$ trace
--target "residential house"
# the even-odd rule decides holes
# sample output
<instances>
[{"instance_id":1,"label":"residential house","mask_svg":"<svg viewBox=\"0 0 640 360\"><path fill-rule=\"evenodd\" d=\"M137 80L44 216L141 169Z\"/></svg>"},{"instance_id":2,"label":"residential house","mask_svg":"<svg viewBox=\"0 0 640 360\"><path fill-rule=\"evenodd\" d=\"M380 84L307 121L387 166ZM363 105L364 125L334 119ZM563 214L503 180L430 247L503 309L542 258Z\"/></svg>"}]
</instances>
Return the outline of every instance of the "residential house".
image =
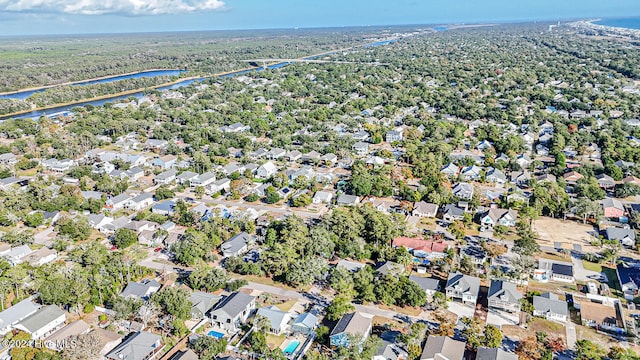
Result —
<instances>
[{"instance_id":1,"label":"residential house","mask_svg":"<svg viewBox=\"0 0 640 360\"><path fill-rule=\"evenodd\" d=\"M580 180L584 179L583 175L575 171L570 171L563 174L563 177L567 183L571 184L575 184L576 183Z\"/></svg>"},{"instance_id":2,"label":"residential house","mask_svg":"<svg viewBox=\"0 0 640 360\"><path fill-rule=\"evenodd\" d=\"M87 323L82 320L77 320L61 328L50 335L45 339L45 346L50 349L54 351L61 351L66 341L73 337L81 335L86 334L90 331L90 327Z\"/></svg>"},{"instance_id":3,"label":"residential house","mask_svg":"<svg viewBox=\"0 0 640 360\"><path fill-rule=\"evenodd\" d=\"M164 348L161 337L162 336L148 332L140 331L132 334L118 345L104 357L108 360L151 360L160 358Z\"/></svg>"},{"instance_id":4,"label":"residential house","mask_svg":"<svg viewBox=\"0 0 640 360\"><path fill-rule=\"evenodd\" d=\"M11 176L6 178L0 179L0 190L6 191L7 190L14 186L18 188L26 188L27 185L29 181L28 179L15 177Z\"/></svg>"},{"instance_id":5,"label":"residential house","mask_svg":"<svg viewBox=\"0 0 640 360\"><path fill-rule=\"evenodd\" d=\"M460 168L456 165L452 163L447 164L444 168L439 172L451 178L455 178L459 175L460 171Z\"/></svg>"},{"instance_id":6,"label":"residential house","mask_svg":"<svg viewBox=\"0 0 640 360\"><path fill-rule=\"evenodd\" d=\"M151 209L151 213L168 216L173 215L176 204L177 203L171 200L166 200L162 202L154 204Z\"/></svg>"},{"instance_id":7,"label":"residential house","mask_svg":"<svg viewBox=\"0 0 640 360\"><path fill-rule=\"evenodd\" d=\"M356 155L360 156L364 156L368 154L369 152L369 147L367 143L362 142L358 142L354 144L352 148Z\"/></svg>"},{"instance_id":8,"label":"residential house","mask_svg":"<svg viewBox=\"0 0 640 360\"><path fill-rule=\"evenodd\" d=\"M128 194L124 193L121 194L107 199L105 206L108 209L115 211L125 208L129 201L132 197Z\"/></svg>"},{"instance_id":9,"label":"residential house","mask_svg":"<svg viewBox=\"0 0 640 360\"><path fill-rule=\"evenodd\" d=\"M393 142L398 141L402 141L403 139L404 131L402 128L399 128L386 132L385 137L386 142L390 143Z\"/></svg>"},{"instance_id":10,"label":"residential house","mask_svg":"<svg viewBox=\"0 0 640 360\"><path fill-rule=\"evenodd\" d=\"M532 162L531 158L527 155L523 154L521 154L517 156L515 161L522 169L526 169L530 166Z\"/></svg>"},{"instance_id":11,"label":"residential house","mask_svg":"<svg viewBox=\"0 0 640 360\"><path fill-rule=\"evenodd\" d=\"M293 151L289 151L285 156L288 161L293 162L300 160L302 158L302 154L300 151L294 150Z\"/></svg>"},{"instance_id":12,"label":"residential house","mask_svg":"<svg viewBox=\"0 0 640 360\"><path fill-rule=\"evenodd\" d=\"M493 167L490 167L487 171L486 178L485 176L486 182L500 184L506 184L507 180L507 178L503 171L500 170Z\"/></svg>"},{"instance_id":13,"label":"residential house","mask_svg":"<svg viewBox=\"0 0 640 360\"><path fill-rule=\"evenodd\" d=\"M320 320L312 313L307 312L299 315L295 318L291 326L291 330L295 333L299 333L304 335L308 335L314 332Z\"/></svg>"},{"instance_id":14,"label":"residential house","mask_svg":"<svg viewBox=\"0 0 640 360\"><path fill-rule=\"evenodd\" d=\"M253 237L246 232L242 232L242 233L235 235L222 244L221 247L224 257L237 256L241 255L248 251L248 247L253 241Z\"/></svg>"},{"instance_id":15,"label":"residential house","mask_svg":"<svg viewBox=\"0 0 640 360\"><path fill-rule=\"evenodd\" d=\"M415 203L413 208L412 215L420 217L432 217L430 218L436 217L438 210L438 205L436 204L428 203L424 201L420 201Z\"/></svg>"},{"instance_id":16,"label":"residential house","mask_svg":"<svg viewBox=\"0 0 640 360\"><path fill-rule=\"evenodd\" d=\"M189 183L195 179L198 178L199 174L195 172L189 171L185 171L180 174L176 176L176 182L179 184L185 184Z\"/></svg>"},{"instance_id":17,"label":"residential house","mask_svg":"<svg viewBox=\"0 0 640 360\"><path fill-rule=\"evenodd\" d=\"M604 189L611 189L615 187L616 183L614 179L612 177L605 174L599 174L595 176L597 182L600 187Z\"/></svg>"},{"instance_id":18,"label":"residential house","mask_svg":"<svg viewBox=\"0 0 640 360\"><path fill-rule=\"evenodd\" d=\"M352 134L352 137L354 140L364 142L369 140L370 136L368 132L364 130L362 130Z\"/></svg>"},{"instance_id":19,"label":"residential house","mask_svg":"<svg viewBox=\"0 0 640 360\"><path fill-rule=\"evenodd\" d=\"M134 297L143 300L149 300L150 296L159 290L162 286L155 280L151 279L147 279L140 282L129 282L125 288L120 295L125 298L130 297Z\"/></svg>"},{"instance_id":20,"label":"residential house","mask_svg":"<svg viewBox=\"0 0 640 360\"><path fill-rule=\"evenodd\" d=\"M245 126L245 125L239 122L226 126L224 126L220 127L220 131L224 132L225 133L236 133L248 131L250 128L249 126Z\"/></svg>"},{"instance_id":21,"label":"residential house","mask_svg":"<svg viewBox=\"0 0 640 360\"><path fill-rule=\"evenodd\" d=\"M256 176L259 178L267 179L274 175L277 171L277 168L273 162L269 161L257 168Z\"/></svg>"},{"instance_id":22,"label":"residential house","mask_svg":"<svg viewBox=\"0 0 640 360\"><path fill-rule=\"evenodd\" d=\"M157 175L154 179L154 183L157 185L170 185L176 178L177 174L177 170L175 169L170 169L168 170L163 172Z\"/></svg>"},{"instance_id":23,"label":"residential house","mask_svg":"<svg viewBox=\"0 0 640 360\"><path fill-rule=\"evenodd\" d=\"M492 348L480 346L478 348L475 360L518 360L518 355L506 351L500 348Z\"/></svg>"},{"instance_id":24,"label":"residential house","mask_svg":"<svg viewBox=\"0 0 640 360\"><path fill-rule=\"evenodd\" d=\"M279 148L272 148L272 149L268 151L266 155L268 159L275 160L282 158L287 154L286 150Z\"/></svg>"},{"instance_id":25,"label":"residential house","mask_svg":"<svg viewBox=\"0 0 640 360\"><path fill-rule=\"evenodd\" d=\"M263 307L258 309L256 313L256 317L265 317L269 325L268 332L278 335L282 334L286 330L288 323L291 318L290 314L279 309L275 306L268 307Z\"/></svg>"},{"instance_id":26,"label":"residential house","mask_svg":"<svg viewBox=\"0 0 640 360\"><path fill-rule=\"evenodd\" d=\"M13 328L24 332L31 335L31 339L36 340L42 339L51 334L63 326L66 320L65 312L55 305L48 305L40 308L14 325Z\"/></svg>"},{"instance_id":27,"label":"residential house","mask_svg":"<svg viewBox=\"0 0 640 360\"><path fill-rule=\"evenodd\" d=\"M314 164L320 161L321 157L321 154L314 150L312 150L301 157L303 163L310 164Z\"/></svg>"},{"instance_id":28,"label":"residential house","mask_svg":"<svg viewBox=\"0 0 640 360\"><path fill-rule=\"evenodd\" d=\"M531 178L530 172L526 169L522 171L515 171L511 173L511 182L522 188L526 188L529 187L529 182Z\"/></svg>"},{"instance_id":29,"label":"residential house","mask_svg":"<svg viewBox=\"0 0 640 360\"><path fill-rule=\"evenodd\" d=\"M350 271L351 272L356 272L363 268L366 264L359 262L344 260L344 259L339 261L336 265L336 267L342 267Z\"/></svg>"},{"instance_id":30,"label":"residential house","mask_svg":"<svg viewBox=\"0 0 640 360\"><path fill-rule=\"evenodd\" d=\"M468 181L474 181L479 179L481 175L481 173L483 169L480 167L475 165L471 165L462 169L460 176L465 180Z\"/></svg>"},{"instance_id":31,"label":"residential house","mask_svg":"<svg viewBox=\"0 0 640 360\"><path fill-rule=\"evenodd\" d=\"M480 280L479 278L466 275L459 273L452 273L449 274L445 289L447 298L471 304L475 306L478 296L480 288Z\"/></svg>"},{"instance_id":32,"label":"residential house","mask_svg":"<svg viewBox=\"0 0 640 360\"><path fill-rule=\"evenodd\" d=\"M0 165L7 165L12 166L18 163L18 159L17 156L11 153L6 153L4 154L0 154Z\"/></svg>"},{"instance_id":33,"label":"residential house","mask_svg":"<svg viewBox=\"0 0 640 360\"><path fill-rule=\"evenodd\" d=\"M398 342L398 337L400 333L397 331L386 331L380 335L381 343L376 353L371 360L405 360L409 359L409 355Z\"/></svg>"},{"instance_id":34,"label":"residential house","mask_svg":"<svg viewBox=\"0 0 640 360\"><path fill-rule=\"evenodd\" d=\"M417 284L424 290L428 298L431 298L436 292L440 290L440 281L437 279L429 277L422 277L411 275L409 279Z\"/></svg>"},{"instance_id":35,"label":"residential house","mask_svg":"<svg viewBox=\"0 0 640 360\"><path fill-rule=\"evenodd\" d=\"M520 301L522 298L522 293L517 290L516 284L499 280L492 280L488 292L488 304L489 308L507 311L508 312L515 313L519 312L521 306Z\"/></svg>"},{"instance_id":36,"label":"residential house","mask_svg":"<svg viewBox=\"0 0 640 360\"><path fill-rule=\"evenodd\" d=\"M179 351L169 360L199 360L199 356L192 350L190 349L186 349L184 350ZM219 359L221 358L216 358Z\"/></svg>"},{"instance_id":37,"label":"residential house","mask_svg":"<svg viewBox=\"0 0 640 360\"><path fill-rule=\"evenodd\" d=\"M453 222L457 220L462 220L464 216L465 212L465 209L458 206L454 204L447 204L444 208L442 214L443 220L447 221L448 222Z\"/></svg>"},{"instance_id":38,"label":"residential house","mask_svg":"<svg viewBox=\"0 0 640 360\"><path fill-rule=\"evenodd\" d=\"M172 168L176 165L177 161L178 158L174 155L166 155L164 156L155 158L151 163L152 166L158 167L162 169L168 169Z\"/></svg>"},{"instance_id":39,"label":"residential house","mask_svg":"<svg viewBox=\"0 0 640 360\"><path fill-rule=\"evenodd\" d=\"M32 302L33 299L30 297L25 299L6 309L0 313L0 336L4 336L6 334L11 331L12 327L21 321L37 311L41 306Z\"/></svg>"},{"instance_id":40,"label":"residential house","mask_svg":"<svg viewBox=\"0 0 640 360\"><path fill-rule=\"evenodd\" d=\"M15 266L23 262L24 262L24 258L31 254L33 252L29 246L25 244L26 245L22 245L15 247L11 248L10 250L0 255L0 257L4 258L11 266Z\"/></svg>"},{"instance_id":41,"label":"residential house","mask_svg":"<svg viewBox=\"0 0 640 360\"><path fill-rule=\"evenodd\" d=\"M585 301L580 302L580 316L582 325L598 328L604 328L608 330L613 330L624 331L624 327L622 317L619 318L616 310L614 306L597 303L585 300Z\"/></svg>"},{"instance_id":42,"label":"residential house","mask_svg":"<svg viewBox=\"0 0 640 360\"><path fill-rule=\"evenodd\" d=\"M238 330L241 325L245 323L255 307L255 297L241 292L235 292L222 300L215 309L210 312L211 321L214 326L230 332L234 332Z\"/></svg>"},{"instance_id":43,"label":"residential house","mask_svg":"<svg viewBox=\"0 0 640 360\"><path fill-rule=\"evenodd\" d=\"M144 147L146 150L159 151L165 150L168 146L169 145L168 141L159 139L147 139L144 144Z\"/></svg>"},{"instance_id":44,"label":"residential house","mask_svg":"<svg viewBox=\"0 0 640 360\"><path fill-rule=\"evenodd\" d=\"M619 241L622 245L626 246L631 247L635 246L636 242L636 235L634 230L629 228L627 229L623 228L609 227L606 230L606 238L609 240L615 240Z\"/></svg>"},{"instance_id":45,"label":"residential house","mask_svg":"<svg viewBox=\"0 0 640 360\"><path fill-rule=\"evenodd\" d=\"M419 360L463 360L466 344L461 341L455 340L449 337L429 335L426 342L422 353Z\"/></svg>"},{"instance_id":46,"label":"residential house","mask_svg":"<svg viewBox=\"0 0 640 360\"><path fill-rule=\"evenodd\" d=\"M208 194L216 194L221 192L222 191L229 192L231 188L231 180L227 178L223 178L215 181L204 188L206 189Z\"/></svg>"},{"instance_id":47,"label":"residential house","mask_svg":"<svg viewBox=\"0 0 640 360\"><path fill-rule=\"evenodd\" d=\"M58 258L58 254L56 250L44 247L34 251L25 257L24 256L24 261L35 267L50 263L54 261Z\"/></svg>"},{"instance_id":48,"label":"residential house","mask_svg":"<svg viewBox=\"0 0 640 360\"><path fill-rule=\"evenodd\" d=\"M199 186L205 187L211 184L216 181L216 176L214 172L206 172L190 180L190 186L191 190L192 190Z\"/></svg>"},{"instance_id":49,"label":"residential house","mask_svg":"<svg viewBox=\"0 0 640 360\"><path fill-rule=\"evenodd\" d=\"M397 277L404 273L406 269L403 265L390 261L384 261L381 265L377 267L375 271L376 275L381 277L386 275L390 275L394 277Z\"/></svg>"},{"instance_id":50,"label":"residential house","mask_svg":"<svg viewBox=\"0 0 640 360\"><path fill-rule=\"evenodd\" d=\"M320 204L322 203L329 204L333 198L334 194L330 192L322 191L317 191L314 196L312 200L313 205L314 204Z\"/></svg>"},{"instance_id":51,"label":"residential house","mask_svg":"<svg viewBox=\"0 0 640 360\"><path fill-rule=\"evenodd\" d=\"M619 263L616 268L617 276L621 285L621 288L625 299L629 301L633 301L637 297L640 286L640 268L635 263L633 267L624 263Z\"/></svg>"},{"instance_id":52,"label":"residential house","mask_svg":"<svg viewBox=\"0 0 640 360\"><path fill-rule=\"evenodd\" d=\"M354 195L342 194L337 198L337 203L335 203L339 206L354 206L360 203L360 197Z\"/></svg>"},{"instance_id":53,"label":"residential house","mask_svg":"<svg viewBox=\"0 0 640 360\"><path fill-rule=\"evenodd\" d=\"M534 308L533 315L546 318L548 320L552 320L562 322L566 322L569 316L569 312L567 302L559 300L557 295L548 292L540 295L533 296L533 306Z\"/></svg>"},{"instance_id":54,"label":"residential house","mask_svg":"<svg viewBox=\"0 0 640 360\"><path fill-rule=\"evenodd\" d=\"M446 257L446 250L449 248L449 244L445 241L438 241L424 240L420 238L403 237L394 238L392 241L392 245L397 248L403 247L412 253L415 257L429 259L429 260L440 259Z\"/></svg>"},{"instance_id":55,"label":"residential house","mask_svg":"<svg viewBox=\"0 0 640 360\"><path fill-rule=\"evenodd\" d=\"M144 170L139 167L136 166L131 168L124 173L124 177L128 178L130 182L131 181L134 182L142 178L145 174Z\"/></svg>"},{"instance_id":56,"label":"residential house","mask_svg":"<svg viewBox=\"0 0 640 360\"><path fill-rule=\"evenodd\" d=\"M96 346L99 350L100 359L102 359L112 350L118 345L122 342L122 337L120 334L100 328L97 328L92 331L96 336L98 340Z\"/></svg>"},{"instance_id":57,"label":"residential house","mask_svg":"<svg viewBox=\"0 0 640 360\"><path fill-rule=\"evenodd\" d=\"M153 195L149 193L141 193L128 201L126 207L127 208L135 211L139 211L149 206L154 203Z\"/></svg>"},{"instance_id":58,"label":"residential house","mask_svg":"<svg viewBox=\"0 0 640 360\"><path fill-rule=\"evenodd\" d=\"M359 343L362 344L368 337L372 329L372 319L363 315L358 312L354 312L343 315L331 332L329 336L331 346L340 347L346 347L350 346L350 337L354 336L362 338Z\"/></svg>"},{"instance_id":59,"label":"residential house","mask_svg":"<svg viewBox=\"0 0 640 360\"><path fill-rule=\"evenodd\" d=\"M600 202L603 208L604 216L608 218L619 218L624 216L625 212L623 204L618 200L614 198L606 198Z\"/></svg>"},{"instance_id":60,"label":"residential house","mask_svg":"<svg viewBox=\"0 0 640 360\"><path fill-rule=\"evenodd\" d=\"M487 227L492 228L497 225L501 225L511 227L515 226L517 218L517 211L510 209L503 209L491 208L483 213L480 218L480 222L483 227Z\"/></svg>"},{"instance_id":61,"label":"residential house","mask_svg":"<svg viewBox=\"0 0 640 360\"><path fill-rule=\"evenodd\" d=\"M191 292L191 294L189 299L192 305L191 310L191 319L204 319L208 317L209 311L213 309L219 302L222 297L217 295L198 291Z\"/></svg>"},{"instance_id":62,"label":"residential house","mask_svg":"<svg viewBox=\"0 0 640 360\"><path fill-rule=\"evenodd\" d=\"M453 195L461 199L470 200L473 198L474 192L474 188L472 184L466 183L461 182L455 185L452 190Z\"/></svg>"},{"instance_id":63,"label":"residential house","mask_svg":"<svg viewBox=\"0 0 640 360\"><path fill-rule=\"evenodd\" d=\"M328 166L332 166L338 162L338 156L332 153L329 153L324 155L319 159L323 162Z\"/></svg>"}]
</instances>

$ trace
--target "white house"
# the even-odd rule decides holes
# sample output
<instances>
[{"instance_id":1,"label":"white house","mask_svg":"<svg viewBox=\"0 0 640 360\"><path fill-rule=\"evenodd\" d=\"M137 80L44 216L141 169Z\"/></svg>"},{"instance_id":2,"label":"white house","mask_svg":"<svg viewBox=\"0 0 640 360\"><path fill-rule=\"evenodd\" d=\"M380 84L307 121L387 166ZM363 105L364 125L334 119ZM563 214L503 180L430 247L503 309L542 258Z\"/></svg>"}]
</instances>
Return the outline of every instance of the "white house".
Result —
<instances>
[{"instance_id":1,"label":"white house","mask_svg":"<svg viewBox=\"0 0 640 360\"><path fill-rule=\"evenodd\" d=\"M567 302L559 300L557 295L548 292L538 296L533 296L533 304L534 310L533 315L536 316L543 317L549 320L553 320L565 323L569 315L569 312Z\"/></svg>"},{"instance_id":2,"label":"white house","mask_svg":"<svg viewBox=\"0 0 640 360\"><path fill-rule=\"evenodd\" d=\"M32 302L32 298L31 297L17 303L1 312L0 313L0 336L4 336L6 334L11 330L13 326L30 315L36 312L41 306Z\"/></svg>"},{"instance_id":3,"label":"white house","mask_svg":"<svg viewBox=\"0 0 640 360\"><path fill-rule=\"evenodd\" d=\"M245 323L255 307L255 297L239 292L235 292L222 300L214 310L210 312L211 323L216 327L223 329L230 332L234 332L238 330L241 325Z\"/></svg>"},{"instance_id":4,"label":"white house","mask_svg":"<svg viewBox=\"0 0 640 360\"><path fill-rule=\"evenodd\" d=\"M317 191L314 196L312 202L315 204L326 203L330 203L333 198L333 193L328 192L324 191Z\"/></svg>"},{"instance_id":5,"label":"white house","mask_svg":"<svg viewBox=\"0 0 640 360\"><path fill-rule=\"evenodd\" d=\"M66 318L65 314L57 305L49 305L40 308L35 312L25 318L12 327L16 329L24 332L30 334L32 339L37 340L41 339L53 333L64 325Z\"/></svg>"},{"instance_id":6,"label":"white house","mask_svg":"<svg viewBox=\"0 0 640 360\"><path fill-rule=\"evenodd\" d=\"M216 178L215 173L213 172L206 172L190 180L190 187L192 190L199 186L201 186L205 187L215 182Z\"/></svg>"},{"instance_id":7,"label":"white house","mask_svg":"<svg viewBox=\"0 0 640 360\"><path fill-rule=\"evenodd\" d=\"M258 168L256 174L257 177L265 179L269 178L274 175L277 171L277 169L274 163L270 161L269 161L259 167Z\"/></svg>"},{"instance_id":8,"label":"white house","mask_svg":"<svg viewBox=\"0 0 640 360\"><path fill-rule=\"evenodd\" d=\"M148 193L142 193L137 196L131 199L127 202L127 204L126 208L137 211L141 210L149 206L154 203L153 195Z\"/></svg>"}]
</instances>

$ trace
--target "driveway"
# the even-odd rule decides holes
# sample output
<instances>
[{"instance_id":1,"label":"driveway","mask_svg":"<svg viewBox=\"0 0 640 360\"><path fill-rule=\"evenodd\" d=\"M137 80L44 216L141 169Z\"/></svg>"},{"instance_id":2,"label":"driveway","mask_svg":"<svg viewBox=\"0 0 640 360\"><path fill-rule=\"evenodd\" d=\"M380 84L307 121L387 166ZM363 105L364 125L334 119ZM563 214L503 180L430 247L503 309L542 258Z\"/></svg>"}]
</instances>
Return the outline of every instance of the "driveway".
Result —
<instances>
[{"instance_id":1,"label":"driveway","mask_svg":"<svg viewBox=\"0 0 640 360\"><path fill-rule=\"evenodd\" d=\"M457 315L459 320L463 317L468 317L473 318L475 313L475 308L472 306L456 302L450 302L447 302L448 308L449 311Z\"/></svg>"},{"instance_id":2,"label":"driveway","mask_svg":"<svg viewBox=\"0 0 640 360\"><path fill-rule=\"evenodd\" d=\"M513 314L497 310L489 309L487 316L487 324L494 325L501 328L504 325L518 325L519 321L519 317L517 314Z\"/></svg>"},{"instance_id":3,"label":"driveway","mask_svg":"<svg viewBox=\"0 0 640 360\"><path fill-rule=\"evenodd\" d=\"M594 281L594 279L598 279L601 277L601 273L590 270L585 269L582 262L581 256L573 254L571 258L573 264L574 274L576 281L583 282Z\"/></svg>"}]
</instances>

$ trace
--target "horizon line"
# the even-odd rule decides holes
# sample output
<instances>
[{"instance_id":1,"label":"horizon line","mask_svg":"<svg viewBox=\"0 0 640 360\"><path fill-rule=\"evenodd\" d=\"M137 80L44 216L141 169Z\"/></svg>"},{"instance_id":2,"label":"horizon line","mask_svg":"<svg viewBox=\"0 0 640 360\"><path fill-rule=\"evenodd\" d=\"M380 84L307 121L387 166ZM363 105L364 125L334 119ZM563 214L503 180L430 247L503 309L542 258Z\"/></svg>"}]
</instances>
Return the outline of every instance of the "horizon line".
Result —
<instances>
[{"instance_id":1,"label":"horizon line","mask_svg":"<svg viewBox=\"0 0 640 360\"><path fill-rule=\"evenodd\" d=\"M534 18L528 19L494 20L460 21L447 22L393 24L361 25L317 26L301 27L294 26L284 27L241 28L225 29L205 29L183 30L151 31L98 32L76 33L73 32L65 33L20 34L10 35L0 35L0 39L50 37L79 36L90 36L101 35L105 36L116 35L125 35L164 34L187 33L221 32L264 31L284 31L344 29L375 28L393 27L444 26L470 25L503 24L521 24L542 22L573 21L582 21L586 20L597 21L609 19L625 19L640 18L640 14L635 16L591 17L561 18Z\"/></svg>"}]
</instances>

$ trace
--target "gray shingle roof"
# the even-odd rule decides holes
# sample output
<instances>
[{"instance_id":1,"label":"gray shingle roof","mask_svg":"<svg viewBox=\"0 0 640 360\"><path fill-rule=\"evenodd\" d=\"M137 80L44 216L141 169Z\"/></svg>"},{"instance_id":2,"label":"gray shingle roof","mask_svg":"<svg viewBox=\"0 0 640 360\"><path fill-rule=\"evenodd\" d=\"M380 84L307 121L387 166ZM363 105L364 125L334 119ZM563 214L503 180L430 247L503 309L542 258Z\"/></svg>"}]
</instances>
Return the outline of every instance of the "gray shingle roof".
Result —
<instances>
[{"instance_id":1,"label":"gray shingle roof","mask_svg":"<svg viewBox=\"0 0 640 360\"><path fill-rule=\"evenodd\" d=\"M453 288L458 284L461 288L462 292L467 293L473 296L477 296L479 291L480 285L480 280L479 278L466 275L459 273L450 273L448 279L446 289Z\"/></svg>"},{"instance_id":2,"label":"gray shingle roof","mask_svg":"<svg viewBox=\"0 0 640 360\"><path fill-rule=\"evenodd\" d=\"M518 356L515 354L507 352L501 349L484 347L479 347L476 356L476 360L518 360Z\"/></svg>"},{"instance_id":3,"label":"gray shingle roof","mask_svg":"<svg viewBox=\"0 0 640 360\"><path fill-rule=\"evenodd\" d=\"M533 296L533 306L536 311L545 312L550 312L556 314L565 315L565 316L569 314L567 303L564 301L558 300L557 296L549 293L545 293L540 296Z\"/></svg>"},{"instance_id":4,"label":"gray shingle roof","mask_svg":"<svg viewBox=\"0 0 640 360\"><path fill-rule=\"evenodd\" d=\"M40 307L39 305L32 302L31 298L28 298L6 309L0 313L0 327L5 327L17 323L17 322L38 310Z\"/></svg>"},{"instance_id":5,"label":"gray shingle roof","mask_svg":"<svg viewBox=\"0 0 640 360\"><path fill-rule=\"evenodd\" d=\"M330 336L332 336L343 333L351 334L366 335L367 332L372 323L372 319L365 317L357 312L346 314L341 318L331 332Z\"/></svg>"},{"instance_id":6,"label":"gray shingle roof","mask_svg":"<svg viewBox=\"0 0 640 360\"><path fill-rule=\"evenodd\" d=\"M488 294L488 299L494 298L498 298L501 300L507 301L511 303L516 303L522 298L522 294L516 290L516 284L499 280L492 280L491 283Z\"/></svg>"},{"instance_id":7,"label":"gray shingle roof","mask_svg":"<svg viewBox=\"0 0 640 360\"><path fill-rule=\"evenodd\" d=\"M429 335L420 359L433 359L437 358L440 359L445 358L449 360L462 360L465 349L465 343L448 337Z\"/></svg>"},{"instance_id":8,"label":"gray shingle roof","mask_svg":"<svg viewBox=\"0 0 640 360\"><path fill-rule=\"evenodd\" d=\"M245 294L241 292L235 292L227 297L221 302L217 305L216 311L222 311L226 313L229 317L234 318L247 308L246 307L256 298L252 296Z\"/></svg>"},{"instance_id":9,"label":"gray shingle roof","mask_svg":"<svg viewBox=\"0 0 640 360\"><path fill-rule=\"evenodd\" d=\"M106 355L106 359L119 360L145 360L151 353L157 349L161 342L161 336L147 332L138 332L128 338Z\"/></svg>"},{"instance_id":10,"label":"gray shingle roof","mask_svg":"<svg viewBox=\"0 0 640 360\"><path fill-rule=\"evenodd\" d=\"M438 279L423 277L419 277L413 275L409 277L409 280L413 281L419 285L423 290L428 291L434 291L438 290L440 281Z\"/></svg>"},{"instance_id":11,"label":"gray shingle roof","mask_svg":"<svg viewBox=\"0 0 640 360\"><path fill-rule=\"evenodd\" d=\"M64 313L58 306L52 305L42 307L35 312L22 320L19 324L31 333L35 332L45 326L51 322L64 314Z\"/></svg>"}]
</instances>

